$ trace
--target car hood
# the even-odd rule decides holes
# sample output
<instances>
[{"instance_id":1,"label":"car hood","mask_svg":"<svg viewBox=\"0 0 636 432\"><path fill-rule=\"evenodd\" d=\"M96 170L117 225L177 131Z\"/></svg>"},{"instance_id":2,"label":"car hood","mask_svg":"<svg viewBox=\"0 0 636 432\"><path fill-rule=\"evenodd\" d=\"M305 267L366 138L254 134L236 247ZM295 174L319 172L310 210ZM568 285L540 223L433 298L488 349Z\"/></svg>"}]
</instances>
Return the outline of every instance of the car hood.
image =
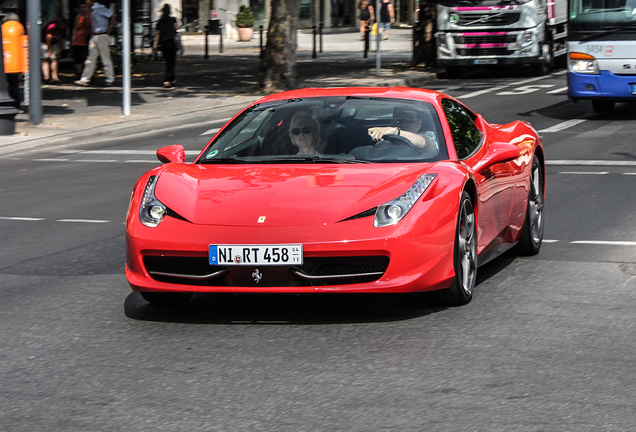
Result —
<instances>
[{"instance_id":1,"label":"car hood","mask_svg":"<svg viewBox=\"0 0 636 432\"><path fill-rule=\"evenodd\" d=\"M155 196L170 209L192 223L235 226L303 226L331 224L363 212L400 196L422 175L430 169L431 165L426 163L410 164L333 165L209 165L172 163L165 166L155 187Z\"/></svg>"}]
</instances>

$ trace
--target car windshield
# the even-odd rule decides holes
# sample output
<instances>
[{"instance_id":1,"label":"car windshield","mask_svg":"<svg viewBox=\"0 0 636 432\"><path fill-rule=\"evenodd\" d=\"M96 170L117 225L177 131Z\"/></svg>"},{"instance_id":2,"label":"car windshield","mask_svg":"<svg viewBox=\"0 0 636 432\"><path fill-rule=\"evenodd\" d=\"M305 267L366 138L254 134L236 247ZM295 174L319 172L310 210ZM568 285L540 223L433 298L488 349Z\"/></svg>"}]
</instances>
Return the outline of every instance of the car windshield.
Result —
<instances>
[{"instance_id":1,"label":"car windshield","mask_svg":"<svg viewBox=\"0 0 636 432\"><path fill-rule=\"evenodd\" d=\"M449 159L439 119L433 106L426 102L396 99L342 96L338 97L304 98L258 104L246 109L215 137L196 162L210 164L255 163L365 163L426 162Z\"/></svg>"}]
</instances>

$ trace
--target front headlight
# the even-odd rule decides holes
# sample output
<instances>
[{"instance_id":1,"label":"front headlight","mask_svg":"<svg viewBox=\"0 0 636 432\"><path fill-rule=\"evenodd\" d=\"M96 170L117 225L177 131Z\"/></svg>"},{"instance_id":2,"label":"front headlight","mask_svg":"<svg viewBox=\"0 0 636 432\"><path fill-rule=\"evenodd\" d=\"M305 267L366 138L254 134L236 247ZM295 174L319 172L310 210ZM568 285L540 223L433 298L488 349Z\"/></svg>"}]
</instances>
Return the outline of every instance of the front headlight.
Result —
<instances>
[{"instance_id":1,"label":"front headlight","mask_svg":"<svg viewBox=\"0 0 636 432\"><path fill-rule=\"evenodd\" d=\"M393 225L399 222L408 212L426 190L435 178L437 174L427 174L422 176L401 196L378 207L376 211L374 222L374 227L383 227Z\"/></svg>"},{"instance_id":2,"label":"front headlight","mask_svg":"<svg viewBox=\"0 0 636 432\"><path fill-rule=\"evenodd\" d=\"M524 34L521 46L523 48L525 48L533 44L533 33L531 30L527 30Z\"/></svg>"},{"instance_id":3,"label":"front headlight","mask_svg":"<svg viewBox=\"0 0 636 432\"><path fill-rule=\"evenodd\" d=\"M159 176L150 176L146 185L140 207L140 219L143 225L150 227L157 227L167 213L167 207L163 204L155 197L154 192L158 177Z\"/></svg>"},{"instance_id":4,"label":"front headlight","mask_svg":"<svg viewBox=\"0 0 636 432\"><path fill-rule=\"evenodd\" d=\"M600 73L597 61L594 57L588 54L573 52L569 53L569 67L570 71L574 73L591 74L600 74Z\"/></svg>"}]
</instances>

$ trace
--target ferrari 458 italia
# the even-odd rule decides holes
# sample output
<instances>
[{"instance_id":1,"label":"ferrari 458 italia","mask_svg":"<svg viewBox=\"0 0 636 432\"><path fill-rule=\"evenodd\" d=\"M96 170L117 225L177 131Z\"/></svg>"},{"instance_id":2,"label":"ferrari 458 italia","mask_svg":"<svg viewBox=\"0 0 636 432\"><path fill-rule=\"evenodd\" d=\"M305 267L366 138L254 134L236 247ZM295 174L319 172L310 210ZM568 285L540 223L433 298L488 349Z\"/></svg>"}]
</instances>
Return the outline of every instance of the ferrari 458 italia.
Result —
<instances>
[{"instance_id":1,"label":"ferrari 458 italia","mask_svg":"<svg viewBox=\"0 0 636 432\"><path fill-rule=\"evenodd\" d=\"M540 252L544 226L544 150L539 136L529 123L520 120L504 125L492 124L452 97L437 92L410 88L334 88L296 90L267 96L245 108L220 129L192 163L186 162L184 148L176 144L156 151L162 164L143 175L134 187L126 219L127 259L125 269L129 285L151 303L164 304L187 301L194 292L226 293L396 293L438 291L446 305L466 305L473 295L478 267L512 247L520 254L531 255Z\"/></svg>"}]
</instances>

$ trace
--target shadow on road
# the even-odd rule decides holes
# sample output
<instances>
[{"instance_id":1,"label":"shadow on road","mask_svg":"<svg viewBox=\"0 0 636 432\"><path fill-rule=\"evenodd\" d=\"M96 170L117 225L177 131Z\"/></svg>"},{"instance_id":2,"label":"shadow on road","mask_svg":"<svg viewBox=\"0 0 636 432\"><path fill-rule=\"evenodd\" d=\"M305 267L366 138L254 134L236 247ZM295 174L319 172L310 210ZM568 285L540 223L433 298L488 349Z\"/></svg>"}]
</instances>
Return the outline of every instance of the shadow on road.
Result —
<instances>
[{"instance_id":1,"label":"shadow on road","mask_svg":"<svg viewBox=\"0 0 636 432\"><path fill-rule=\"evenodd\" d=\"M276 294L195 294L189 302L181 307L168 308L152 306L145 301L139 293L131 293L125 300L124 307L126 316L132 319L163 322L201 324L237 324L241 325L258 324L295 324L308 325L402 321L435 313L445 309L435 304L428 296L417 294L311 294L296 295Z\"/></svg>"},{"instance_id":2,"label":"shadow on road","mask_svg":"<svg viewBox=\"0 0 636 432\"><path fill-rule=\"evenodd\" d=\"M127 317L138 320L177 323L206 324L294 324L298 325L337 324L403 321L436 313L448 309L439 303L435 293L392 294L304 294L300 295L284 294L195 294L189 302L179 307L159 307L151 305L144 300L139 293L133 292L125 299L124 308ZM505 255L481 267L478 273L477 287L510 265L514 260L514 256Z\"/></svg>"}]
</instances>

